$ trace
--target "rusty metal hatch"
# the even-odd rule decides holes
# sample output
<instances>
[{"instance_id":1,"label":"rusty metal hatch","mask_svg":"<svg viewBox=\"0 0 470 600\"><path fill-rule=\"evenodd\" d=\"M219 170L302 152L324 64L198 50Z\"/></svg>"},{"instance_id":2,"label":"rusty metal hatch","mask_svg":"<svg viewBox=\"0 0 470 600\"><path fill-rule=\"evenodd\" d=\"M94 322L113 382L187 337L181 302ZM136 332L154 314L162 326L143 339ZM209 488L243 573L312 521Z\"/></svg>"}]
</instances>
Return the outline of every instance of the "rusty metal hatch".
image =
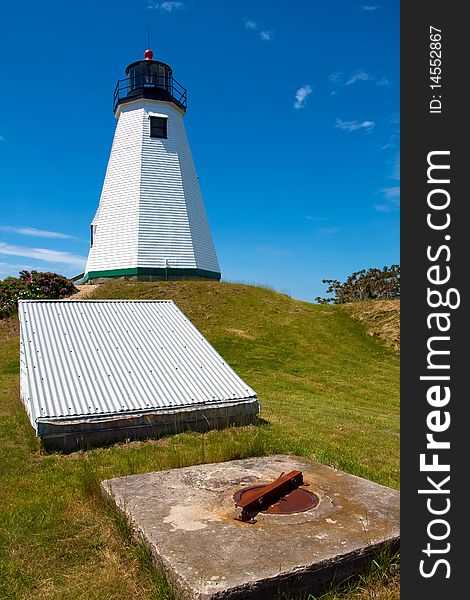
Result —
<instances>
[{"instance_id":1,"label":"rusty metal hatch","mask_svg":"<svg viewBox=\"0 0 470 600\"><path fill-rule=\"evenodd\" d=\"M318 495L302 487L310 484L304 482L302 471L294 470L286 474L282 473L274 482L240 489L233 496L236 506L241 507L242 511L236 519L247 523L256 523L255 516L260 512L271 514L291 514L306 511L316 507L320 501Z\"/></svg>"}]
</instances>

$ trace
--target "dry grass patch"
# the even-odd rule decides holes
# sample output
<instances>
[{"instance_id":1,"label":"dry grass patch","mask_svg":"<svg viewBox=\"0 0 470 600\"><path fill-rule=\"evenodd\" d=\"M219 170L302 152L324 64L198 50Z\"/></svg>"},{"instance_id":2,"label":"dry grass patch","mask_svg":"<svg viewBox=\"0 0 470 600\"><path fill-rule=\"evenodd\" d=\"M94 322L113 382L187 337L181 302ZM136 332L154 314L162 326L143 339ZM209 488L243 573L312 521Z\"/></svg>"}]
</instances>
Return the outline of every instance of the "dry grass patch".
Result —
<instances>
[{"instance_id":1,"label":"dry grass patch","mask_svg":"<svg viewBox=\"0 0 470 600\"><path fill-rule=\"evenodd\" d=\"M255 336L249 334L245 331L240 329L231 328L227 328L226 331L234 334L245 339L249 339L251 340L255 339Z\"/></svg>"},{"instance_id":2,"label":"dry grass patch","mask_svg":"<svg viewBox=\"0 0 470 600\"><path fill-rule=\"evenodd\" d=\"M399 351L400 347L400 300L370 300L345 304L341 306L352 318L362 322L365 327L367 334L371 336L378 336L385 345Z\"/></svg>"},{"instance_id":3,"label":"dry grass patch","mask_svg":"<svg viewBox=\"0 0 470 600\"><path fill-rule=\"evenodd\" d=\"M82 285L76 285L77 293L64 299L65 300L83 300L91 297L95 291L98 286L97 284L86 284Z\"/></svg>"}]
</instances>

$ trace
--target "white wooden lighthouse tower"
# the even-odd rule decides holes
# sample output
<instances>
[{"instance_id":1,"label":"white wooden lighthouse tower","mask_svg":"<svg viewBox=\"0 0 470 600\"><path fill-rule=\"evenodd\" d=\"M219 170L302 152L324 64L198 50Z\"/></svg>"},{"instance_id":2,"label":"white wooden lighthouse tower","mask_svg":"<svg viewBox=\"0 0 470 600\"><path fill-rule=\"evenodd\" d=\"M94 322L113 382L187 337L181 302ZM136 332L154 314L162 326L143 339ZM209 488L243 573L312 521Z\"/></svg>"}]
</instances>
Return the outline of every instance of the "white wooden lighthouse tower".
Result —
<instances>
[{"instance_id":1,"label":"white wooden lighthouse tower","mask_svg":"<svg viewBox=\"0 0 470 600\"><path fill-rule=\"evenodd\" d=\"M220 270L211 235L197 176L183 122L186 109L186 90L173 77L172 70L167 64L153 59L153 51L145 50L145 59L131 64L126 68L126 79L118 81L115 91L113 108L117 123L115 134L98 209L91 225L91 245L83 281L100 281L111 277L144 280L206 278L220 280Z\"/></svg>"}]
</instances>

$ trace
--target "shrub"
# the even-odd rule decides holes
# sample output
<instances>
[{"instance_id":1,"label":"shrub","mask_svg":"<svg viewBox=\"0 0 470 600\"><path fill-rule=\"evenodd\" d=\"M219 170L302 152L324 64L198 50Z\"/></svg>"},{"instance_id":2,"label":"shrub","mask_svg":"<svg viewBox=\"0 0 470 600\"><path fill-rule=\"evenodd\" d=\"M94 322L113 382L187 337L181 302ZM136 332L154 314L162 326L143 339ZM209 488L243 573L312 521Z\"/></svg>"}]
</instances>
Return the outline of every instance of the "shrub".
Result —
<instances>
[{"instance_id":1,"label":"shrub","mask_svg":"<svg viewBox=\"0 0 470 600\"><path fill-rule=\"evenodd\" d=\"M78 291L74 284L65 277L51 272L21 271L18 277L8 277L0 282L0 318L4 318L17 310L17 301L21 299L57 299L72 295Z\"/></svg>"},{"instance_id":2,"label":"shrub","mask_svg":"<svg viewBox=\"0 0 470 600\"><path fill-rule=\"evenodd\" d=\"M384 266L383 269L371 268L367 270L363 269L352 274L342 283L337 280L329 279L323 279L322 282L328 284L327 293L335 295L328 298L316 297L316 302L322 304L339 304L370 299L396 299L400 298L400 265L394 264L390 267Z\"/></svg>"}]
</instances>

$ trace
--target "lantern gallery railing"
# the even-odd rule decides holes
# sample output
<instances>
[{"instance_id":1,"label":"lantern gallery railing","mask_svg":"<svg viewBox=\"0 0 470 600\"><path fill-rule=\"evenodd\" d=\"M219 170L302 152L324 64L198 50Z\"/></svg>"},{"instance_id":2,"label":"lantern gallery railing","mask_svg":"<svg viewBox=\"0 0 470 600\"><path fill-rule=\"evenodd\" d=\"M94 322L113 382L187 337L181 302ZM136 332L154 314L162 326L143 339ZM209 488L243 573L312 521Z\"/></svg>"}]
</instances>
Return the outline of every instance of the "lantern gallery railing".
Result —
<instances>
[{"instance_id":1,"label":"lantern gallery railing","mask_svg":"<svg viewBox=\"0 0 470 600\"><path fill-rule=\"evenodd\" d=\"M147 73L141 73L118 81L114 92L113 105L114 112L123 99L127 101L134 96L137 98L152 98L172 101L185 111L187 104L187 90L172 77L166 74L162 75Z\"/></svg>"}]
</instances>

